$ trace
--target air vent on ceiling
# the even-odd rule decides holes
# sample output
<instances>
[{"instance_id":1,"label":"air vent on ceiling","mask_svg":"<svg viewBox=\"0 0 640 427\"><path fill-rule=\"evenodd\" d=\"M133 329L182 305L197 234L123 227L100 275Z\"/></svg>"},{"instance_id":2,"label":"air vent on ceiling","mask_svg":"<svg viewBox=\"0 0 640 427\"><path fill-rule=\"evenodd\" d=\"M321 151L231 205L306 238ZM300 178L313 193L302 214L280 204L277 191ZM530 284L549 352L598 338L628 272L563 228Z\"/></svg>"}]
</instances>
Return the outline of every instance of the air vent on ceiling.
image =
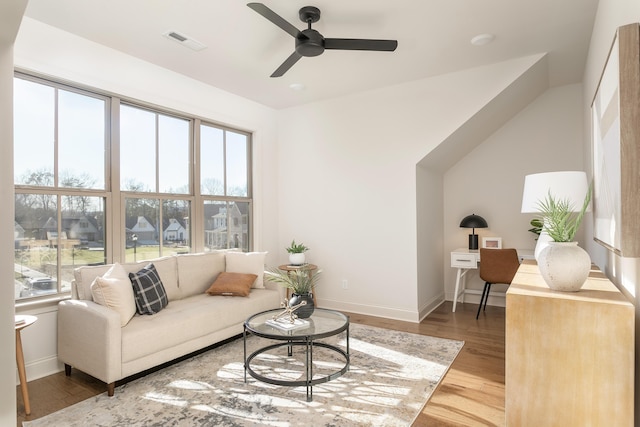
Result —
<instances>
[{"instance_id":1,"label":"air vent on ceiling","mask_svg":"<svg viewBox=\"0 0 640 427\"><path fill-rule=\"evenodd\" d=\"M182 33L170 30L162 34L163 36L195 51L199 51L205 49L207 46L188 36Z\"/></svg>"}]
</instances>

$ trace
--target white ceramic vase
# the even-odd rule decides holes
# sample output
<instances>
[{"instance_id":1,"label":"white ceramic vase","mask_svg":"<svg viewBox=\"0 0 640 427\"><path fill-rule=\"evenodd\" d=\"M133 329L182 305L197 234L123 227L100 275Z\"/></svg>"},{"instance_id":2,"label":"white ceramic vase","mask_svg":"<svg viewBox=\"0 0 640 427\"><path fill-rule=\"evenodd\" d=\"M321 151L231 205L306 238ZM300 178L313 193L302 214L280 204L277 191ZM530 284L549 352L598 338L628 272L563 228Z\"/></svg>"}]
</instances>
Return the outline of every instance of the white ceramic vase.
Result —
<instances>
[{"instance_id":1,"label":"white ceramic vase","mask_svg":"<svg viewBox=\"0 0 640 427\"><path fill-rule=\"evenodd\" d=\"M589 275L591 265L591 261L588 253L577 245L577 242L548 242L547 247L543 249L539 256L538 263L540 272L548 286L553 290L571 292L576 292L580 290Z\"/></svg>"},{"instance_id":2,"label":"white ceramic vase","mask_svg":"<svg viewBox=\"0 0 640 427\"><path fill-rule=\"evenodd\" d=\"M303 253L293 253L289 254L289 261L290 265L303 265L305 262L305 254Z\"/></svg>"}]
</instances>

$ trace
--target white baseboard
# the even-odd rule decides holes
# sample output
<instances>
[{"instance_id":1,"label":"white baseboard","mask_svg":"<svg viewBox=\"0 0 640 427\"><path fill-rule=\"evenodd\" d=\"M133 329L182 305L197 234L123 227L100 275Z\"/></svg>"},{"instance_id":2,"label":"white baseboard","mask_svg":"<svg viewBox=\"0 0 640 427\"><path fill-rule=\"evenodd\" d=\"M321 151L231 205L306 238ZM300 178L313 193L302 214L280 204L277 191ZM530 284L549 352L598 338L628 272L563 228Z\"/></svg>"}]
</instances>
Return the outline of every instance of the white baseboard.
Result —
<instances>
[{"instance_id":1,"label":"white baseboard","mask_svg":"<svg viewBox=\"0 0 640 427\"><path fill-rule=\"evenodd\" d=\"M375 306L360 304L346 303L342 301L338 301L318 298L317 303L319 307L343 311L392 319L397 320L419 323L420 317L418 312Z\"/></svg>"},{"instance_id":2,"label":"white baseboard","mask_svg":"<svg viewBox=\"0 0 640 427\"><path fill-rule=\"evenodd\" d=\"M506 307L506 293L502 292L495 292L492 290L489 295L487 305L491 306ZM482 294L482 290L466 289L464 295L464 302L468 303L479 304ZM446 300L452 301L453 297L452 296Z\"/></svg>"},{"instance_id":3,"label":"white baseboard","mask_svg":"<svg viewBox=\"0 0 640 427\"><path fill-rule=\"evenodd\" d=\"M420 308L419 317L420 321L421 321L445 301L444 294L443 292L437 296L433 298L425 304Z\"/></svg>"},{"instance_id":4,"label":"white baseboard","mask_svg":"<svg viewBox=\"0 0 640 427\"><path fill-rule=\"evenodd\" d=\"M35 380L60 372L64 370L64 365L60 362L58 360L57 356L53 356L32 361L25 365L26 374L27 378L27 382ZM19 385L19 378L16 367L16 385Z\"/></svg>"}]
</instances>

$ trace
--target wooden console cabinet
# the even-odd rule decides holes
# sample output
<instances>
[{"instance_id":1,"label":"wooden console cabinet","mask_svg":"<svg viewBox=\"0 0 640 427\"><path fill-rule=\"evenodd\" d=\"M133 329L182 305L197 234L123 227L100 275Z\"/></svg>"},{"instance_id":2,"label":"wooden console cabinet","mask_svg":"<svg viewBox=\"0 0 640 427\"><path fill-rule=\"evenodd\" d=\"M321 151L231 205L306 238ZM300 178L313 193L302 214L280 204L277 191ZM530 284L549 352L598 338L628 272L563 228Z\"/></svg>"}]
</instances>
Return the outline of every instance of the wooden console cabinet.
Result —
<instances>
[{"instance_id":1,"label":"wooden console cabinet","mask_svg":"<svg viewBox=\"0 0 640 427\"><path fill-rule=\"evenodd\" d=\"M552 291L545 283L534 261L523 261L506 294L505 391L506 425L510 427L579 426L633 426L634 420L634 307L614 285L595 266L581 291L574 293Z\"/></svg>"}]
</instances>

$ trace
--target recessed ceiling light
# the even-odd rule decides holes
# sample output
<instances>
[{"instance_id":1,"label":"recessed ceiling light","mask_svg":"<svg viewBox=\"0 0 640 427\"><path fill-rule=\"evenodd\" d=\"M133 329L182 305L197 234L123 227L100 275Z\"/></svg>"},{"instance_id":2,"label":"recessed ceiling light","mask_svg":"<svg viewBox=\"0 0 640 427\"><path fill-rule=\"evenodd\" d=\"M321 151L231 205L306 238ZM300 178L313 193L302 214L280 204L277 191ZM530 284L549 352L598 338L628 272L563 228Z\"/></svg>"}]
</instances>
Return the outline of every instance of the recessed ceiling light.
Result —
<instances>
[{"instance_id":1,"label":"recessed ceiling light","mask_svg":"<svg viewBox=\"0 0 640 427\"><path fill-rule=\"evenodd\" d=\"M298 83L293 83L288 86L293 90L300 91L301 91L305 89L306 88L304 84Z\"/></svg>"},{"instance_id":2,"label":"recessed ceiling light","mask_svg":"<svg viewBox=\"0 0 640 427\"><path fill-rule=\"evenodd\" d=\"M482 46L490 43L494 40L495 36L491 34L481 34L476 36L471 39L471 44L472 44L476 46Z\"/></svg>"}]
</instances>

